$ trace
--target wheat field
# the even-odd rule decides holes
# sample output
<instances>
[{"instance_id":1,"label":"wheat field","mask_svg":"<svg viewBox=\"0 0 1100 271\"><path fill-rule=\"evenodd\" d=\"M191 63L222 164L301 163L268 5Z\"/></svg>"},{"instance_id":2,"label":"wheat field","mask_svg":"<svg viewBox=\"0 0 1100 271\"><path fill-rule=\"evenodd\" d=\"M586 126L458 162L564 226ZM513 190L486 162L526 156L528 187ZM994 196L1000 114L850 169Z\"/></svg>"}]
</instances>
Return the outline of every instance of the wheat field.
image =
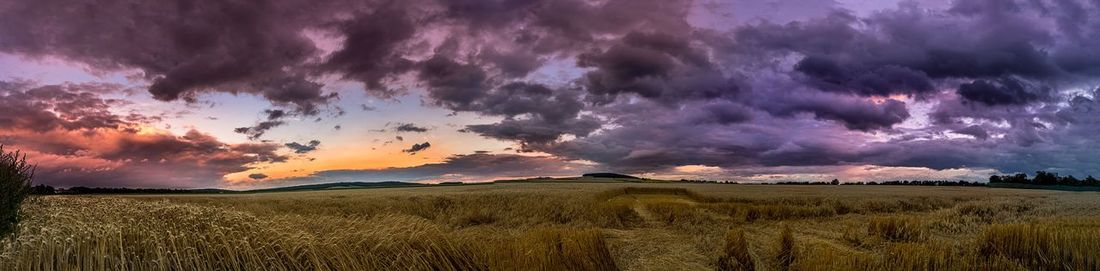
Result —
<instances>
[{"instance_id":1,"label":"wheat field","mask_svg":"<svg viewBox=\"0 0 1100 271\"><path fill-rule=\"evenodd\" d=\"M216 195L54 196L36 197L22 206L26 217L17 236L0 241L0 268L7 270L1032 270L1100 270L1100 193L958 187L863 186L813 186L615 183L500 183L487 185Z\"/></svg>"}]
</instances>

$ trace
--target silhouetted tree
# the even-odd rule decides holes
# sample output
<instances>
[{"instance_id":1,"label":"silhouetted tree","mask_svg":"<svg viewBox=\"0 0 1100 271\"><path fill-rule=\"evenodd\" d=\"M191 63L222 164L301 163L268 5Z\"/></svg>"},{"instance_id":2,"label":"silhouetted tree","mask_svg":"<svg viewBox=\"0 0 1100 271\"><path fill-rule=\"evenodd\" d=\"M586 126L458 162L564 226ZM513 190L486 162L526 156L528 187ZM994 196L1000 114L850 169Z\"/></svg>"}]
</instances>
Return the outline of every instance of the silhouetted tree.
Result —
<instances>
[{"instance_id":1,"label":"silhouetted tree","mask_svg":"<svg viewBox=\"0 0 1100 271\"><path fill-rule=\"evenodd\" d=\"M30 191L30 194L37 195L51 195L56 193L56 189L53 187L48 185L40 184L39 185L33 186Z\"/></svg>"},{"instance_id":2,"label":"silhouetted tree","mask_svg":"<svg viewBox=\"0 0 1100 271\"><path fill-rule=\"evenodd\" d=\"M1043 171L1037 171L1034 179L1033 180L1034 184L1045 185L1054 185L1058 184L1058 178L1057 174L1047 172Z\"/></svg>"},{"instance_id":3,"label":"silhouetted tree","mask_svg":"<svg viewBox=\"0 0 1100 271\"><path fill-rule=\"evenodd\" d=\"M1018 173L1010 178L1007 182L1012 183L1029 183L1028 176L1024 173Z\"/></svg>"},{"instance_id":4,"label":"silhouetted tree","mask_svg":"<svg viewBox=\"0 0 1100 271\"><path fill-rule=\"evenodd\" d=\"M1080 180L1075 177L1071 175L1068 175L1058 180L1058 183L1062 185L1072 185L1076 186L1077 185L1081 185L1081 184Z\"/></svg>"},{"instance_id":5,"label":"silhouetted tree","mask_svg":"<svg viewBox=\"0 0 1100 271\"><path fill-rule=\"evenodd\" d=\"M0 237L5 236L15 231L18 222L20 218L19 213L20 206L30 192L30 186L34 173L35 167L27 163L26 156L17 151L15 152L5 152L0 145Z\"/></svg>"},{"instance_id":6,"label":"silhouetted tree","mask_svg":"<svg viewBox=\"0 0 1100 271\"><path fill-rule=\"evenodd\" d=\"M833 179L831 182L832 185L839 185L840 183L841 182L837 179Z\"/></svg>"},{"instance_id":7,"label":"silhouetted tree","mask_svg":"<svg viewBox=\"0 0 1100 271\"><path fill-rule=\"evenodd\" d=\"M1100 181L1090 175L1086 178L1082 180L1072 175L1062 176L1056 173L1041 171L1037 171L1035 177L1031 179L1028 179L1026 174L1021 174L1000 176L996 175L990 177L989 182L992 183L1007 183L1018 184L1041 185L1083 186L1100 186Z\"/></svg>"}]
</instances>

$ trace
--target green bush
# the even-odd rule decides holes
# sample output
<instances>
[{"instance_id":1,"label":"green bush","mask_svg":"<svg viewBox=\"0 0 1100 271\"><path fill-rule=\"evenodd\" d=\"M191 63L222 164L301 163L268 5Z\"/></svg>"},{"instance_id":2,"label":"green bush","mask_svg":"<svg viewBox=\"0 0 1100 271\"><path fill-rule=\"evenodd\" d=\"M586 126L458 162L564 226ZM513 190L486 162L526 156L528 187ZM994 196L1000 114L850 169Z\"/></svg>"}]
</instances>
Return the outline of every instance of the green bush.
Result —
<instances>
[{"instance_id":1,"label":"green bush","mask_svg":"<svg viewBox=\"0 0 1100 271\"><path fill-rule=\"evenodd\" d=\"M19 212L20 206L31 190L31 181L33 177L35 167L26 163L26 157L18 152L5 152L0 145L0 237L6 236L14 231L19 220Z\"/></svg>"}]
</instances>

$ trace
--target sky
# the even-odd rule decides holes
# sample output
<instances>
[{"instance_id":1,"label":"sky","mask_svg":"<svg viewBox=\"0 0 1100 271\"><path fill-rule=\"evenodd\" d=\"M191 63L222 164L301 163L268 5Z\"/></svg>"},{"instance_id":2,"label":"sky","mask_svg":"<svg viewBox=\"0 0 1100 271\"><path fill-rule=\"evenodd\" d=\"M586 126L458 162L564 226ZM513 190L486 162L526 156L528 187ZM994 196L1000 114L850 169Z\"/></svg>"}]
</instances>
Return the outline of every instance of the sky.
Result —
<instances>
[{"instance_id":1,"label":"sky","mask_svg":"<svg viewBox=\"0 0 1100 271\"><path fill-rule=\"evenodd\" d=\"M749 182L920 179L985 181L991 174L1044 171L1081 176L1100 174L1100 49L1100 1L1092 0L757 0L388 0L372 1L230 0L222 1L18 0L0 2L0 141L5 151L18 150L38 165L36 182L63 187L86 186L181 188L217 187L242 189L342 181L470 182L542 176L571 176L591 172L616 172L658 178Z\"/></svg>"}]
</instances>

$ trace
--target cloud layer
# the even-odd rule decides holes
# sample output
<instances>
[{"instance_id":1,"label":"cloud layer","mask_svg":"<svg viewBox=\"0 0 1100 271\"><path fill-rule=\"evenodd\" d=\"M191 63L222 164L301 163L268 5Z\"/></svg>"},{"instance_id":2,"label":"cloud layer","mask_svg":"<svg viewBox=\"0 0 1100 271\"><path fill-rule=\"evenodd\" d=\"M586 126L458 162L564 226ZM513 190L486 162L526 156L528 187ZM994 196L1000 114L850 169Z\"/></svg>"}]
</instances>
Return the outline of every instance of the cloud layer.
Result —
<instances>
[{"instance_id":1,"label":"cloud layer","mask_svg":"<svg viewBox=\"0 0 1100 271\"><path fill-rule=\"evenodd\" d=\"M0 7L0 52L30 57L55 57L84 64L96 70L130 73L147 82L146 91L156 99L193 101L199 94L211 92L250 93L270 101L275 108L265 112L267 117L235 131L256 140L291 116L315 116L341 96L325 88L329 78L358 83L367 94L382 99L419 93L425 106L489 117L492 121L459 127L462 131L516 144L520 151L541 153L562 161L588 161L610 170L632 173L665 172L683 166L718 167L727 170L758 168L882 166L946 170L963 168L1007 172L1049 170L1072 174L1094 174L1100 159L1087 152L1100 146L1095 135L1100 126L1096 111L1100 90L1100 17L1100 2L1075 0L957 0L943 6L924 6L919 2L904 2L892 8L870 12L854 12L829 1L779 1L771 7L787 9L769 18L729 18L721 14L750 14L762 6L738 0L727 5L685 0L497 0L331 1L323 3L296 0L145 3L105 1L93 6L57 1L22 1ZM102 109L118 101L95 99L94 86L52 86L40 91L8 82L0 122L9 131L80 133L114 131L111 137L122 141L143 115L120 116ZM57 155L71 155L86 148L9 135L7 141ZM183 150L206 155L235 147L196 133L164 139L215 147ZM134 150L120 154L97 153L80 157L132 161L174 160ZM211 174L246 168L243 158L223 166L201 158L176 158L210 166ZM397 132L430 134L434 130L403 121L391 128ZM281 159L270 154L240 153L253 161ZM300 154L312 151L318 144L286 144ZM483 156L459 156L441 163L448 166ZM547 71L574 74L567 79L547 80ZM430 146L426 141L406 150L413 154ZM700 22L718 22L726 26L719 29ZM733 9L706 12L708 6Z\"/></svg>"},{"instance_id":2,"label":"cloud layer","mask_svg":"<svg viewBox=\"0 0 1100 271\"><path fill-rule=\"evenodd\" d=\"M278 154L279 145L264 143L227 144L210 135L193 129L182 135L176 135L150 126L158 121L159 116L147 116L136 112L121 116L110 109L128 103L124 100L105 98L101 96L118 91L115 85L82 85L76 84L39 86L29 82L0 82L0 143L21 150L33 158L38 165L36 176L40 182L64 186L114 186L119 184L144 187L194 187L218 185L223 175L252 169L256 164L285 162L288 157Z\"/></svg>"}]
</instances>

